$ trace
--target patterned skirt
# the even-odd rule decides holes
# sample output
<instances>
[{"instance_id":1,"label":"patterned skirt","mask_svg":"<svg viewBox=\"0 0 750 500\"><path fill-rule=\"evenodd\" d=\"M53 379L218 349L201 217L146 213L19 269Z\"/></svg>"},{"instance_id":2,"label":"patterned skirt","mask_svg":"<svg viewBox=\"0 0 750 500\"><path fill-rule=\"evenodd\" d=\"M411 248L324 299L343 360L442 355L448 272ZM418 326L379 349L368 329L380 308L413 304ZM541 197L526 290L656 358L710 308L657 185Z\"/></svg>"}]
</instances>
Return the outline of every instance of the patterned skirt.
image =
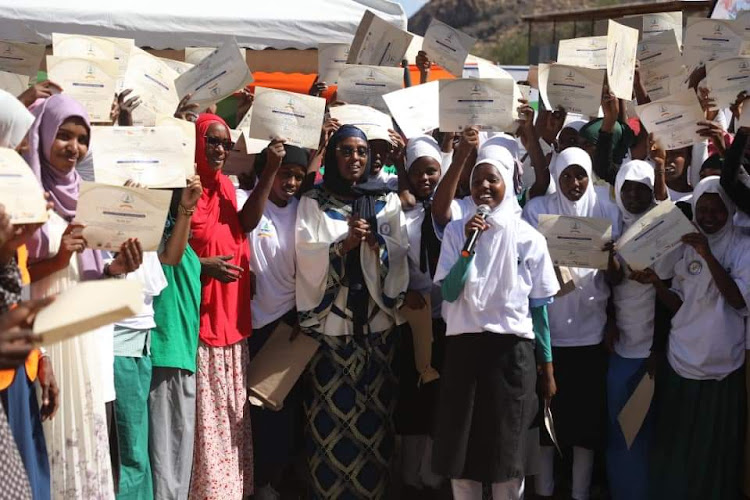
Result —
<instances>
[{"instance_id":1,"label":"patterned skirt","mask_svg":"<svg viewBox=\"0 0 750 500\"><path fill-rule=\"evenodd\" d=\"M394 370L396 336L393 330L360 337L317 335L321 345L308 367L305 388L305 410L307 418L306 437L306 453L311 486L311 498L359 499L388 498L395 434L393 419L396 401L397 381Z\"/></svg>"}]
</instances>

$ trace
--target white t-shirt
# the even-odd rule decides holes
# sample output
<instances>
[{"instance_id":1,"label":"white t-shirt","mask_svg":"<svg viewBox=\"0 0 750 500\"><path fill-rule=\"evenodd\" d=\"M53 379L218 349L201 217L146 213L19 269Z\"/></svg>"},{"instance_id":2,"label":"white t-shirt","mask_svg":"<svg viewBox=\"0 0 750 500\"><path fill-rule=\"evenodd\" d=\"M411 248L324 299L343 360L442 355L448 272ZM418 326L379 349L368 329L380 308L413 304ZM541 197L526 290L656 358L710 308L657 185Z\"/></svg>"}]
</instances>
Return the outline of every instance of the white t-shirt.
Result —
<instances>
[{"instance_id":1,"label":"white t-shirt","mask_svg":"<svg viewBox=\"0 0 750 500\"><path fill-rule=\"evenodd\" d=\"M263 214L257 226L247 237L251 246L251 267L256 277L256 293L251 303L253 328L260 328L278 319L295 307L295 277L296 273L295 232L297 209L299 202L296 198L292 198L285 207L279 207L269 200L266 201Z\"/></svg>"},{"instance_id":2,"label":"white t-shirt","mask_svg":"<svg viewBox=\"0 0 750 500\"><path fill-rule=\"evenodd\" d=\"M117 326L137 330L147 330L157 327L154 319L153 298L159 295L163 289L167 287L167 282L157 252L152 251L150 252L144 252L142 265L134 272L127 275L126 279L139 281L143 286L144 305L139 314L116 323Z\"/></svg>"},{"instance_id":3,"label":"white t-shirt","mask_svg":"<svg viewBox=\"0 0 750 500\"><path fill-rule=\"evenodd\" d=\"M685 202L689 203L692 198L693 192L679 192L668 188L668 194L669 198L668 199L676 203L679 202Z\"/></svg>"},{"instance_id":4,"label":"white t-shirt","mask_svg":"<svg viewBox=\"0 0 750 500\"><path fill-rule=\"evenodd\" d=\"M385 183L388 189L395 192L398 191L398 175L389 173L382 169L381 169L376 176L370 178L379 180Z\"/></svg>"},{"instance_id":5,"label":"white t-shirt","mask_svg":"<svg viewBox=\"0 0 750 500\"><path fill-rule=\"evenodd\" d=\"M455 302L443 301L443 315L447 325L446 335L455 335L487 331L502 334L512 334L522 338L534 339L533 326L529 306L529 298L547 298L555 295L560 288L548 253L545 239L526 222L519 219L517 227L518 282L507 302L497 294L490 294L487 303L488 307L478 310L468 301L466 286ZM448 224L445 230L438 267L436 271L435 283L442 281L459 258L465 239L463 219L458 219ZM478 239L474 258L470 267L468 279L473 281L486 279L487 274L493 272L493 241L489 232Z\"/></svg>"},{"instance_id":6,"label":"white t-shirt","mask_svg":"<svg viewBox=\"0 0 750 500\"><path fill-rule=\"evenodd\" d=\"M672 289L683 300L683 304L673 318L669 340L668 359L673 369L684 378L700 380L720 380L742 366L745 358L747 308L738 310L729 305L716 286L706 263L700 259L686 259L687 247L682 258L676 265ZM746 302L750 303L750 239L736 230L734 238L727 250L722 263L739 288ZM705 280L711 280L707 294L704 289Z\"/></svg>"}]
</instances>

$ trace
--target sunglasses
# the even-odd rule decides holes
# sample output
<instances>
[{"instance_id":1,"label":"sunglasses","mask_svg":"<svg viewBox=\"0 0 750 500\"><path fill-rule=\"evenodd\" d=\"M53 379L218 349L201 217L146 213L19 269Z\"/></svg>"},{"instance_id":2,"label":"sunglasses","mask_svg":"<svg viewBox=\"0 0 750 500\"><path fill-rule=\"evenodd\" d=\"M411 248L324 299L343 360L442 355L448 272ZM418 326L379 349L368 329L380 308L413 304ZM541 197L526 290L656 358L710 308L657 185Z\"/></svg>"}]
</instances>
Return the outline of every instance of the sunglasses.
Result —
<instances>
[{"instance_id":1,"label":"sunglasses","mask_svg":"<svg viewBox=\"0 0 750 500\"><path fill-rule=\"evenodd\" d=\"M206 143L211 146L217 148L222 145L225 151L230 151L235 147L235 143L230 140L223 140L217 137L205 136Z\"/></svg>"},{"instance_id":2,"label":"sunglasses","mask_svg":"<svg viewBox=\"0 0 750 500\"><path fill-rule=\"evenodd\" d=\"M350 146L342 146L335 149L340 152L341 152L344 157L348 158L353 156L356 151L358 157L362 158L366 158L369 153L368 148L364 147L360 147L354 148Z\"/></svg>"}]
</instances>

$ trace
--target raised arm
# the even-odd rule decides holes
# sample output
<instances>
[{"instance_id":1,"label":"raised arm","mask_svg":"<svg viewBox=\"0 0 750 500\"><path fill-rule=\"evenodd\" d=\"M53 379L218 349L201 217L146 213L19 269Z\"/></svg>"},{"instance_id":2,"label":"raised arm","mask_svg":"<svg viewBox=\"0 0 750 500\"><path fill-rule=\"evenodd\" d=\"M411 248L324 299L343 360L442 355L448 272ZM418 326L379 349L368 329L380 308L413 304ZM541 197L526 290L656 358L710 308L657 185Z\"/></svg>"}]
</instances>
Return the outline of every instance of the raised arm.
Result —
<instances>
[{"instance_id":1,"label":"raised arm","mask_svg":"<svg viewBox=\"0 0 750 500\"><path fill-rule=\"evenodd\" d=\"M165 265L176 266L180 263L189 240L191 218L202 192L202 188L199 176L195 175L188 179L187 186L183 189L180 202L178 207L176 220L170 236L167 240L163 250L159 255L160 262Z\"/></svg>"},{"instance_id":2,"label":"raised arm","mask_svg":"<svg viewBox=\"0 0 750 500\"><path fill-rule=\"evenodd\" d=\"M255 229L261 218L277 172L280 167L285 154L284 144L285 140L277 138L271 142L267 148L268 156L268 160L265 166L256 186L242 208L239 213L239 218L244 232L248 233Z\"/></svg>"},{"instance_id":3,"label":"raised arm","mask_svg":"<svg viewBox=\"0 0 750 500\"><path fill-rule=\"evenodd\" d=\"M472 127L464 131L462 138L458 146L454 151L453 160L449 169L438 186L435 193L432 206L432 213L434 221L441 226L447 225L451 218L451 213L450 208L463 171L466 167L467 161L473 151L478 148L479 142L479 134L478 129Z\"/></svg>"}]
</instances>

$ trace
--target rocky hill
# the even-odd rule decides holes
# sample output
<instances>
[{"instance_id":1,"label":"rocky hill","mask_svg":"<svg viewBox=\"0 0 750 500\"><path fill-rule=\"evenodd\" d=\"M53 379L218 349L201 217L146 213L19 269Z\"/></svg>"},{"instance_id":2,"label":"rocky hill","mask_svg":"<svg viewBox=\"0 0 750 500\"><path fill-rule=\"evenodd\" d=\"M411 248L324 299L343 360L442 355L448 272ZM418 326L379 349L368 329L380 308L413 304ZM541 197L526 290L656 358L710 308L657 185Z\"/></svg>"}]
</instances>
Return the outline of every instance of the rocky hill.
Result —
<instances>
[{"instance_id":1,"label":"rocky hill","mask_svg":"<svg viewBox=\"0 0 750 500\"><path fill-rule=\"evenodd\" d=\"M483 56L503 64L512 64L525 63L527 50L526 25L521 20L521 15L537 13L616 4L629 2L618 0L442 0L431 0L409 19L409 30L414 33L423 35L432 17L436 18L475 37L478 41L473 52L477 55Z\"/></svg>"}]
</instances>

